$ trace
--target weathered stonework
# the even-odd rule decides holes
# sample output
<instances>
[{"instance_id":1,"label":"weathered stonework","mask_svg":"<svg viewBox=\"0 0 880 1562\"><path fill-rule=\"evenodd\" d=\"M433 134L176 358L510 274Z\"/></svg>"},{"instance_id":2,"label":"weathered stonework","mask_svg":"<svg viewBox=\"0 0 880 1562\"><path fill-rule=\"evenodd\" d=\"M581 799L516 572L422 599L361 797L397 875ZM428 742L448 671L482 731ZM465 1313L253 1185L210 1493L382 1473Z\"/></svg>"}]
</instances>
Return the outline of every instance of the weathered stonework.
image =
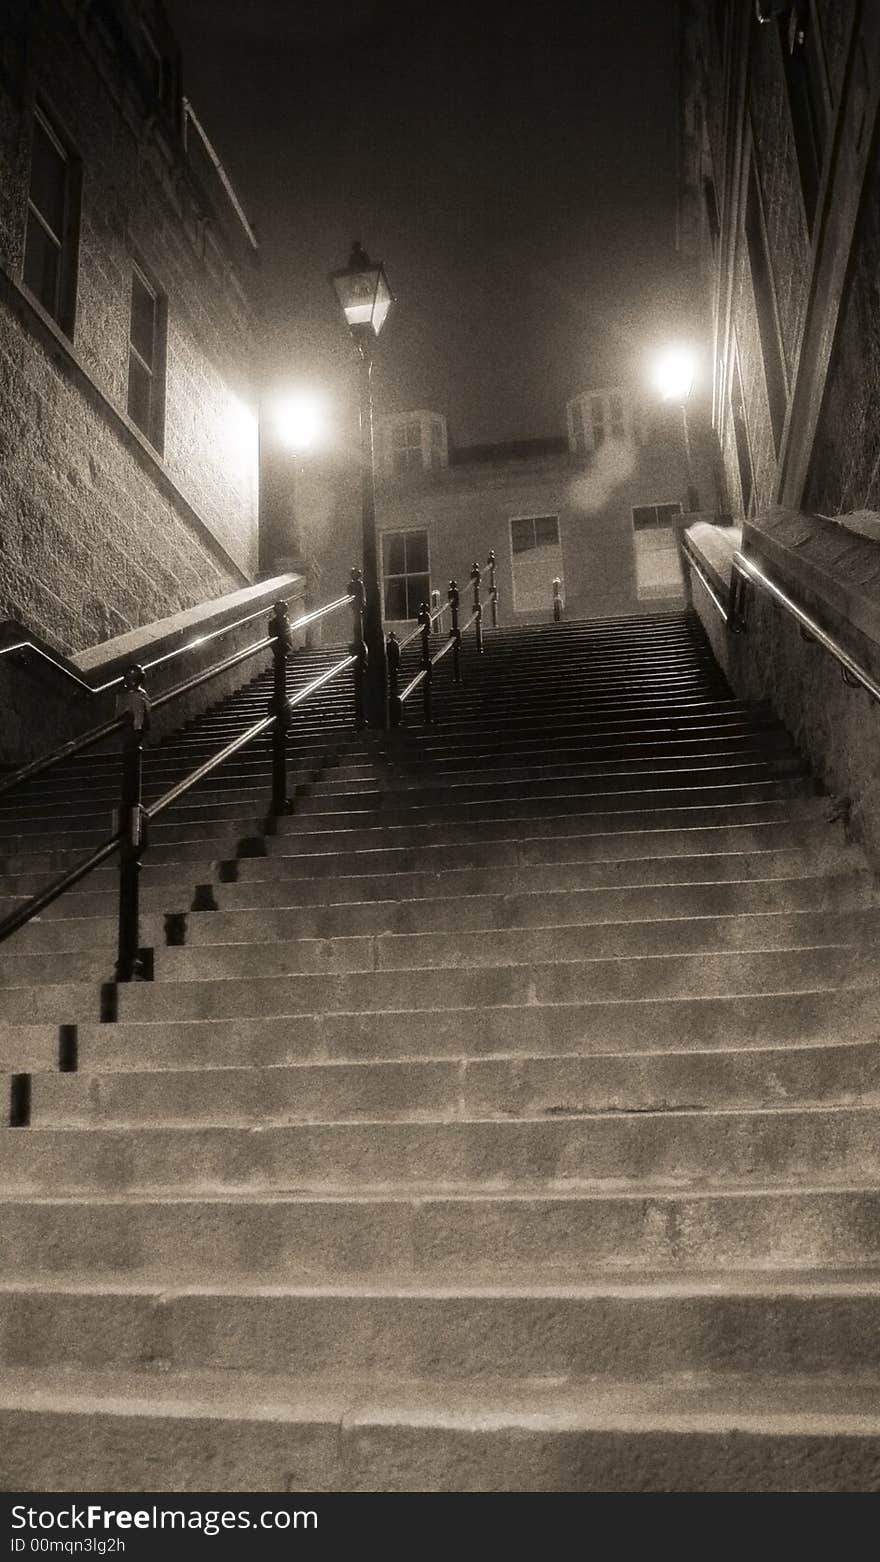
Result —
<instances>
[{"instance_id":1,"label":"weathered stonework","mask_svg":"<svg viewBox=\"0 0 880 1562\"><path fill-rule=\"evenodd\" d=\"M0 617L17 618L65 650L76 650L243 585L257 568L257 435L252 380L254 321L245 291L246 269L197 178L190 173L178 123L150 98L150 82L138 71L133 41L141 15L157 29L165 24L151 2L86 7L73 0L10 0L5 9L0 76ZM76 310L72 339L46 314L21 281L33 111L38 100L58 121L83 167ZM167 298L167 364L163 449L155 450L127 416L128 339L132 268L136 260Z\"/></svg>"},{"instance_id":2,"label":"weathered stonework","mask_svg":"<svg viewBox=\"0 0 880 1562\"><path fill-rule=\"evenodd\" d=\"M850 829L880 868L880 706L862 689L848 686L835 659L817 644L805 639L797 622L758 589L748 591L747 632L736 636L725 629L715 605L694 573L693 600L718 658L736 692L746 699L767 700L786 725L835 800ZM743 548L824 630L838 640L875 680L880 679L880 544L822 516L776 511L745 527ZM737 535L699 526L689 536L703 568L725 601Z\"/></svg>"}]
</instances>

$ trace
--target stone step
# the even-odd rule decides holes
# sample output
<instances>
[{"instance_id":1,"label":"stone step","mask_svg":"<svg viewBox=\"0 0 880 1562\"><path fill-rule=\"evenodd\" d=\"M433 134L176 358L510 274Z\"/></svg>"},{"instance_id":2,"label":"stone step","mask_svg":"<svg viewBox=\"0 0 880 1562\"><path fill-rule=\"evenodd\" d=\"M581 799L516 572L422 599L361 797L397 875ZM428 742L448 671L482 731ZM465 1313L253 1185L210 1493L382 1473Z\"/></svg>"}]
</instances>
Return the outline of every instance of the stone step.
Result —
<instances>
[{"instance_id":1,"label":"stone step","mask_svg":"<svg viewBox=\"0 0 880 1562\"><path fill-rule=\"evenodd\" d=\"M7 1194L38 1195L84 1192L216 1193L226 1189L296 1192L363 1192L409 1188L434 1193L445 1190L586 1189L591 1192L650 1183L660 1188L728 1181L765 1186L848 1180L869 1181L880 1173L880 1107L860 1106L560 1114L535 1118L304 1123L231 1126L202 1125L8 1129L0 1137L0 1190Z\"/></svg>"},{"instance_id":2,"label":"stone step","mask_svg":"<svg viewBox=\"0 0 880 1562\"><path fill-rule=\"evenodd\" d=\"M107 1072L37 1073L32 1080L31 1125L37 1127L114 1127L186 1124L227 1125L335 1121L542 1117L587 1112L654 1112L790 1105L880 1105L880 1041L659 1052L528 1055L528 1051L501 1057L427 1057L424 1053L394 1060L220 1067L209 1052L191 1068L140 1068L134 1047L128 1067Z\"/></svg>"},{"instance_id":3,"label":"stone step","mask_svg":"<svg viewBox=\"0 0 880 1562\"><path fill-rule=\"evenodd\" d=\"M146 862L142 874L141 904L148 915L208 906L231 909L281 905L322 906L340 903L476 896L486 893L515 894L693 884L755 884L760 881L801 880L818 888L825 875L850 877L855 873L864 884L874 882L859 851L843 844L834 830L819 827L811 840L790 849L696 850L689 855L628 857L537 863L519 867L496 863L488 880L479 866L438 866L417 871L369 872L367 863L360 863L363 870L318 877L295 871L309 866L297 857L250 858L226 862L187 864L179 870ZM99 870L43 912L31 925L35 930L49 920L117 915L117 872ZM0 910L8 910L38 878L22 877L4 881L20 889L20 897L0 893ZM704 838L712 831L692 835L697 847Z\"/></svg>"},{"instance_id":4,"label":"stone step","mask_svg":"<svg viewBox=\"0 0 880 1562\"><path fill-rule=\"evenodd\" d=\"M447 867L451 848L465 852L470 864L488 866L528 861L569 860L579 852L594 855L599 842L613 841L621 856L638 855L633 840L644 846L648 836L663 835L671 852L683 837L685 852L692 846L695 832L712 832L720 846L737 833L744 848L749 844L746 826L781 826L774 845L802 844L801 825L820 825L822 834L843 834L834 804L820 795L737 802L664 803L645 808L633 796L615 799L621 807L540 812L525 805L522 814L511 810L504 819L471 817L418 824L397 824L384 815L377 823L347 826L345 818L319 820L289 817L274 821L275 834L266 834L267 820L227 821L228 831L208 824L167 825L161 838L152 840L145 857L148 872L163 864L175 865L171 878L178 878L177 865L200 863L199 879L211 876L213 862L245 861L268 857L325 859L322 866L310 861L306 873L358 871L368 853L369 863L389 870L405 862L407 871L440 863ZM33 837L33 847L0 856L0 893L34 893L52 873L68 868L85 855L91 846L46 849L46 837ZM93 885L117 875L110 866L95 871L89 880ZM355 865L346 869L343 858Z\"/></svg>"},{"instance_id":5,"label":"stone step","mask_svg":"<svg viewBox=\"0 0 880 1562\"><path fill-rule=\"evenodd\" d=\"M871 906L853 911L743 912L731 915L669 915L648 920L471 928L466 931L415 931L408 933L357 934L342 921L338 932L324 937L295 937L278 911L271 917L266 939L257 939L260 917L243 941L234 928L225 936L221 915L209 914L202 938L177 947L155 947L155 981L197 981L255 976L281 976L296 972L372 972L480 967L683 954L715 953L722 950L789 950L826 945L875 945L880 928L880 910ZM113 925L101 943L67 951L35 951L9 943L0 956L0 981L13 986L32 981L103 981L109 973L106 952L113 943Z\"/></svg>"},{"instance_id":6,"label":"stone step","mask_svg":"<svg viewBox=\"0 0 880 1562\"><path fill-rule=\"evenodd\" d=\"M880 1373L880 1278L876 1273L781 1275L755 1273L611 1280L587 1275L570 1287L471 1286L450 1276L442 1286L372 1285L364 1289L220 1284L205 1290L130 1284L58 1285L46 1290L8 1283L0 1286L0 1345L3 1369L83 1369L98 1376L108 1369L139 1374L144 1388L159 1392L165 1372L255 1372L306 1379L343 1374L352 1383L362 1374L391 1381L403 1376L461 1393L464 1383L491 1385L492 1380L556 1378L560 1388L580 1379L659 1376L684 1372L770 1372L776 1374Z\"/></svg>"},{"instance_id":7,"label":"stone step","mask_svg":"<svg viewBox=\"0 0 880 1562\"><path fill-rule=\"evenodd\" d=\"M113 1019L134 1020L214 1019L335 1012L411 1011L416 1003L428 1009L600 1002L604 1001L831 990L835 988L873 989L880 978L873 948L827 945L822 947L585 959L539 964L493 965L449 972L450 967L383 969L341 974L329 972L270 976L208 977L122 984L93 982L43 983L0 987L0 1021L62 1024ZM160 951L161 958L185 951Z\"/></svg>"},{"instance_id":8,"label":"stone step","mask_svg":"<svg viewBox=\"0 0 880 1562\"><path fill-rule=\"evenodd\" d=\"M405 1009L209 1019L147 1018L113 1023L0 1021L0 1053L8 1070L53 1070L74 1052L84 1073L111 1070L222 1067L266 1068L310 1061L362 1061L434 1058L556 1056L562 1051L590 1058L609 1053L699 1052L875 1042L880 1031L880 1000L875 989L789 991L688 998L678 997L522 1005L483 1003L477 1007L422 1008L411 1002Z\"/></svg>"},{"instance_id":9,"label":"stone step","mask_svg":"<svg viewBox=\"0 0 880 1562\"><path fill-rule=\"evenodd\" d=\"M562 889L534 886L526 893L482 893L465 883L455 895L454 874L445 874L431 893L406 898L369 896L364 885L364 899L304 907L290 881L269 881L259 886L217 884L206 894L185 897L203 909L172 911L172 898L162 890L162 901L170 910L159 915L143 907L140 935L145 946L272 942L280 940L474 929L569 926L688 917L712 917L761 913L846 911L880 905L880 887L867 872L783 879L757 879L717 883L658 883L656 887ZM105 898L105 916L77 915L66 897L59 903L67 915L35 920L19 931L4 953L11 955L98 949L113 944L117 928L115 900L109 893Z\"/></svg>"},{"instance_id":10,"label":"stone step","mask_svg":"<svg viewBox=\"0 0 880 1562\"><path fill-rule=\"evenodd\" d=\"M478 817L507 817L511 809L527 814L549 803L572 812L590 808L594 799L633 798L649 806L657 797L679 803L708 796L714 802L812 795L820 790L797 762L775 767L762 762L756 765L728 765L683 770L632 770L517 782L502 779L473 785L430 788L419 785L390 788L374 780L346 784L345 790L323 790L311 784L290 787L288 795L296 798L294 812L300 817L344 816L346 821L379 818L394 821ZM98 809L47 809L42 812L30 808L16 812L0 839L3 850L14 851L33 837L49 846L100 844L112 821ZM189 795L152 825L151 834L158 841L192 823L211 823L221 830L267 814L271 787L238 789L216 797Z\"/></svg>"},{"instance_id":11,"label":"stone step","mask_svg":"<svg viewBox=\"0 0 880 1562\"><path fill-rule=\"evenodd\" d=\"M119 1374L5 1373L0 1388L0 1478L7 1490L180 1491L418 1492L635 1491L775 1492L872 1491L880 1490L880 1388L857 1377L791 1379L718 1376L594 1385L546 1386L505 1380L494 1395L479 1384L457 1395L448 1388L402 1384L384 1393L368 1379L317 1385L276 1377Z\"/></svg>"},{"instance_id":12,"label":"stone step","mask_svg":"<svg viewBox=\"0 0 880 1562\"><path fill-rule=\"evenodd\" d=\"M801 1187L741 1185L726 1177L722 1187L668 1188L643 1180L634 1189L496 1192L464 1187L454 1194L421 1191L327 1195L224 1193L142 1195L99 1192L86 1196L0 1197L0 1272L5 1280L35 1283L43 1276L101 1282L136 1279L173 1285L235 1283L241 1278L273 1284L382 1283L446 1283L451 1273L467 1284L580 1283L591 1269L617 1275L664 1269L679 1275L716 1268L727 1274L754 1267L775 1271L880 1267L880 1190L856 1178L845 1184L814 1182ZM30 1130L9 1130L9 1137L26 1137Z\"/></svg>"},{"instance_id":13,"label":"stone step","mask_svg":"<svg viewBox=\"0 0 880 1562\"><path fill-rule=\"evenodd\" d=\"M345 808L365 793L382 793L387 802L404 794L416 794L420 805L436 797L444 801L481 795L514 796L536 795L560 782L579 783L606 778L625 779L627 790L635 785L635 777L652 778L682 773L690 780L698 776L702 782L715 774L745 781L805 774L802 762L792 750L768 755L755 748L726 752L645 754L641 762L631 758L526 766L501 765L461 771L446 769L433 774L429 766L392 775L390 766L288 767L289 795L298 797L343 798ZM85 821L104 821L119 801L119 788L108 784L72 789L63 783L16 800L0 801L0 840L16 824L63 819L73 828ZM244 803L258 811L265 806L267 790L271 788L271 770L267 762L258 774L237 776L223 772L190 790L186 817L192 816L193 807L208 811L220 806ZM144 788L147 803L161 794L161 785ZM184 810L175 810L176 817L184 817Z\"/></svg>"}]
</instances>

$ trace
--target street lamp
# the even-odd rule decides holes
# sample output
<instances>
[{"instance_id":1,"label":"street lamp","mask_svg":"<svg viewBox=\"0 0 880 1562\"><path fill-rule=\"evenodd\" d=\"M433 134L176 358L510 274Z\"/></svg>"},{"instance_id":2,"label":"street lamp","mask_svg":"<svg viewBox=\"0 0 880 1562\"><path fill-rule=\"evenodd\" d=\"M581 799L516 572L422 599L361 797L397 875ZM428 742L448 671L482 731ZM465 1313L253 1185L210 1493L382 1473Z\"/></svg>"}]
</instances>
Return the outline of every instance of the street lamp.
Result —
<instances>
[{"instance_id":1,"label":"street lamp","mask_svg":"<svg viewBox=\"0 0 880 1562\"><path fill-rule=\"evenodd\" d=\"M360 357L360 420L361 442L363 582L365 592L364 635L367 651L366 708L369 724L378 727L386 727L388 712L386 659L376 523L371 379L373 346L394 300L382 263L373 263L359 242L355 240L347 267L332 273L330 279Z\"/></svg>"},{"instance_id":2,"label":"street lamp","mask_svg":"<svg viewBox=\"0 0 880 1562\"><path fill-rule=\"evenodd\" d=\"M662 400L680 406L687 479L687 511L695 511L698 507L698 497L694 480L694 474L687 408L697 375L697 357L693 349L686 344L670 344L658 354L653 367L653 382Z\"/></svg>"}]
</instances>

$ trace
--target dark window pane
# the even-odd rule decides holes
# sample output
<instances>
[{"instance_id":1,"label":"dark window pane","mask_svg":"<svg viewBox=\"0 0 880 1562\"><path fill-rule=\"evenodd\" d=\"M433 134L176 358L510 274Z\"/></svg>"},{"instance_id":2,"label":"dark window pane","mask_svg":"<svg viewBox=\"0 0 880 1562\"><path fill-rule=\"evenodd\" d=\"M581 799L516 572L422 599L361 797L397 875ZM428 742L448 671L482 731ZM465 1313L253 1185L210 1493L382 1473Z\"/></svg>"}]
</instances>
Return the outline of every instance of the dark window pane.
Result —
<instances>
[{"instance_id":1,"label":"dark window pane","mask_svg":"<svg viewBox=\"0 0 880 1562\"><path fill-rule=\"evenodd\" d=\"M412 575L407 578L407 594L408 606L407 617L413 619L418 616L419 607L423 602L430 605L430 593L429 578L427 574Z\"/></svg>"},{"instance_id":2,"label":"dark window pane","mask_svg":"<svg viewBox=\"0 0 880 1562\"><path fill-rule=\"evenodd\" d=\"M67 160L55 145L48 132L40 120L36 118L34 125L30 187L30 199L58 239L62 239L64 226L67 182Z\"/></svg>"},{"instance_id":3,"label":"dark window pane","mask_svg":"<svg viewBox=\"0 0 880 1562\"><path fill-rule=\"evenodd\" d=\"M657 511L658 525L662 527L668 527L672 525L674 521L680 517L681 513L681 505L678 503L671 503L657 506Z\"/></svg>"},{"instance_id":4,"label":"dark window pane","mask_svg":"<svg viewBox=\"0 0 880 1562\"><path fill-rule=\"evenodd\" d=\"M385 571L386 575L401 574L405 572L406 566L405 541L403 534L399 533L384 536L384 550Z\"/></svg>"},{"instance_id":5,"label":"dark window pane","mask_svg":"<svg viewBox=\"0 0 880 1562\"><path fill-rule=\"evenodd\" d=\"M532 519L519 519L511 521L511 529L512 547L514 554L526 551L534 546L534 529Z\"/></svg>"},{"instance_id":6,"label":"dark window pane","mask_svg":"<svg viewBox=\"0 0 880 1562\"><path fill-rule=\"evenodd\" d=\"M593 431L594 445L598 447L605 441L605 430L604 425L600 423L595 423Z\"/></svg>"},{"instance_id":7,"label":"dark window pane","mask_svg":"<svg viewBox=\"0 0 880 1562\"><path fill-rule=\"evenodd\" d=\"M558 524L557 517L538 517L535 522L536 546L558 545Z\"/></svg>"},{"instance_id":8,"label":"dark window pane","mask_svg":"<svg viewBox=\"0 0 880 1562\"><path fill-rule=\"evenodd\" d=\"M135 270L132 277L132 285L130 341L149 368L154 368L156 327L156 297Z\"/></svg>"},{"instance_id":9,"label":"dark window pane","mask_svg":"<svg viewBox=\"0 0 880 1562\"><path fill-rule=\"evenodd\" d=\"M391 620L401 620L407 618L406 603L406 583L404 578L396 578L385 581L385 617Z\"/></svg>"},{"instance_id":10,"label":"dark window pane","mask_svg":"<svg viewBox=\"0 0 880 1562\"><path fill-rule=\"evenodd\" d=\"M32 210L28 214L23 275L26 285L50 314L57 318L59 310L61 251L47 233Z\"/></svg>"},{"instance_id":11,"label":"dark window pane","mask_svg":"<svg viewBox=\"0 0 880 1562\"><path fill-rule=\"evenodd\" d=\"M635 530L642 530L655 527L657 523L656 510L654 506L643 506L633 508L633 525Z\"/></svg>"},{"instance_id":12,"label":"dark window pane","mask_svg":"<svg viewBox=\"0 0 880 1562\"><path fill-rule=\"evenodd\" d=\"M421 424L417 420L406 424L406 441L409 446L421 450Z\"/></svg>"},{"instance_id":13,"label":"dark window pane","mask_svg":"<svg viewBox=\"0 0 880 1562\"><path fill-rule=\"evenodd\" d=\"M132 351L129 355L128 408L129 416L148 438L152 437L151 416L152 390L152 377Z\"/></svg>"},{"instance_id":14,"label":"dark window pane","mask_svg":"<svg viewBox=\"0 0 880 1562\"><path fill-rule=\"evenodd\" d=\"M405 538L406 552L406 567L408 574L417 571L426 572L428 567L428 552L427 533L423 532L407 533Z\"/></svg>"}]
</instances>

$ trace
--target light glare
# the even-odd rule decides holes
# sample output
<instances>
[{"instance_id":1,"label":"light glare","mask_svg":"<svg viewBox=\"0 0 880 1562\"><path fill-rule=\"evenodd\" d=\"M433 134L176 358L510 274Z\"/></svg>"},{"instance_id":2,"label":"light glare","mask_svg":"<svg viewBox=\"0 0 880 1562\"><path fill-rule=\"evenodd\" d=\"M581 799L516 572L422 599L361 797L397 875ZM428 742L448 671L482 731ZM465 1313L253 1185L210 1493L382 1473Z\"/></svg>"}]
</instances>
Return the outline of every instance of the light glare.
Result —
<instances>
[{"instance_id":1,"label":"light glare","mask_svg":"<svg viewBox=\"0 0 880 1562\"><path fill-rule=\"evenodd\" d=\"M696 356L692 349L685 345L679 344L664 348L658 355L655 361L653 373L653 382L662 399L666 401L683 403L687 401L692 391L696 375Z\"/></svg>"},{"instance_id":2,"label":"light glare","mask_svg":"<svg viewBox=\"0 0 880 1562\"><path fill-rule=\"evenodd\" d=\"M308 393L299 393L285 398L278 404L276 422L280 439L290 450L303 451L312 448L320 442L324 436L326 423L324 403L319 397Z\"/></svg>"}]
</instances>

